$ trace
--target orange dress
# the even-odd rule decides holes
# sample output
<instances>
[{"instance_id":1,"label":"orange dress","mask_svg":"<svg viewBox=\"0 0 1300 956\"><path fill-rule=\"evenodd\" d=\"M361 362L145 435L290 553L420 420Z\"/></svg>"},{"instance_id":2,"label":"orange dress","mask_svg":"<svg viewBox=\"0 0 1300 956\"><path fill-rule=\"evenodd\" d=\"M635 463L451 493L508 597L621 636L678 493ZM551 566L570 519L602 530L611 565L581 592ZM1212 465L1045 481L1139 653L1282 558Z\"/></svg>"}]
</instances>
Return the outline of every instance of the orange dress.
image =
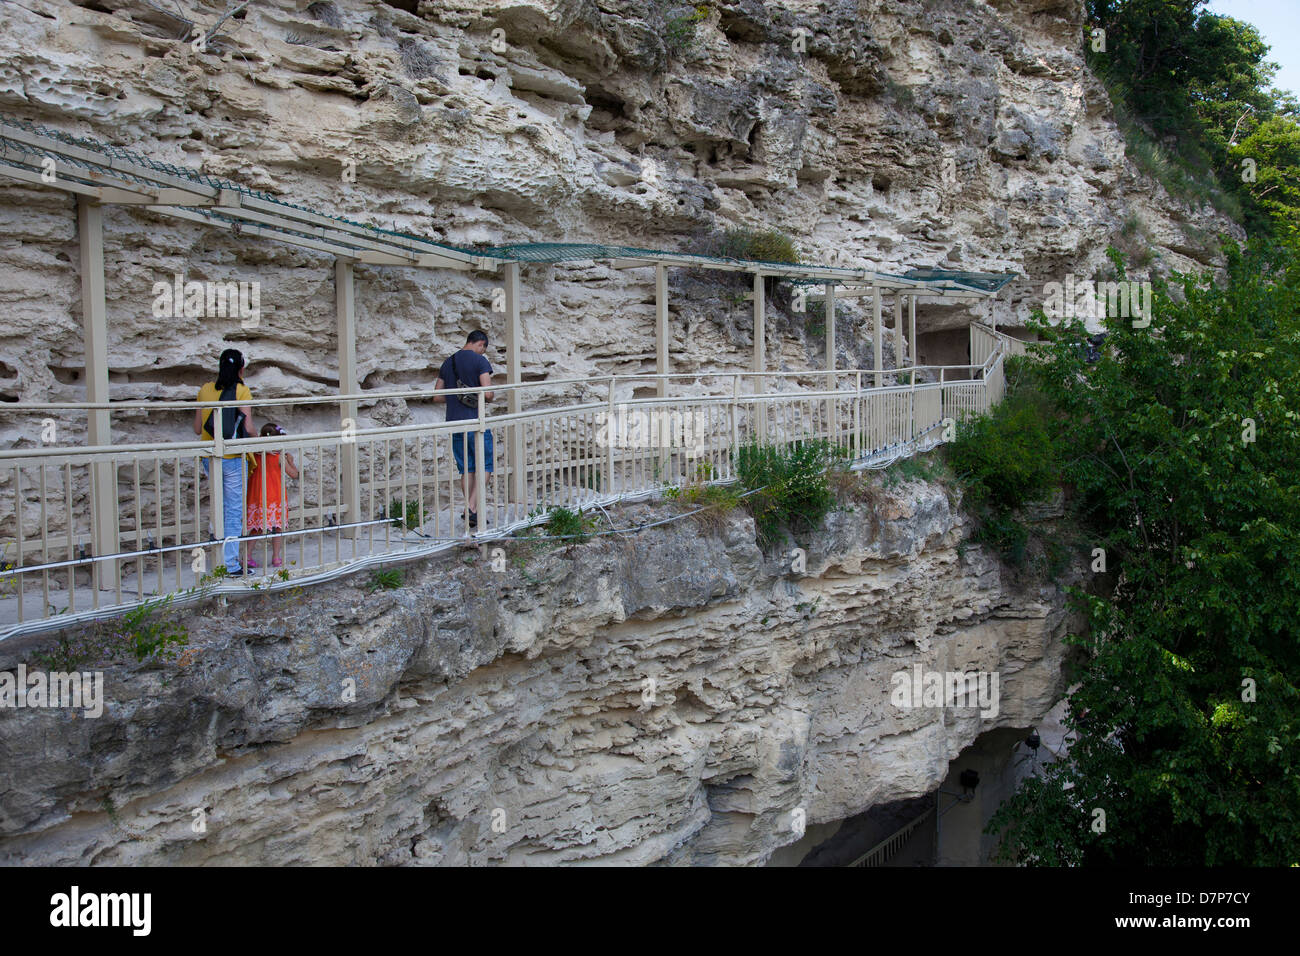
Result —
<instances>
[{"instance_id":1,"label":"orange dress","mask_svg":"<svg viewBox=\"0 0 1300 956\"><path fill-rule=\"evenodd\" d=\"M281 471L281 453L261 453L254 454L255 462L249 473L247 487L247 524L249 533L260 533L270 530L283 530L286 526L286 519Z\"/></svg>"}]
</instances>

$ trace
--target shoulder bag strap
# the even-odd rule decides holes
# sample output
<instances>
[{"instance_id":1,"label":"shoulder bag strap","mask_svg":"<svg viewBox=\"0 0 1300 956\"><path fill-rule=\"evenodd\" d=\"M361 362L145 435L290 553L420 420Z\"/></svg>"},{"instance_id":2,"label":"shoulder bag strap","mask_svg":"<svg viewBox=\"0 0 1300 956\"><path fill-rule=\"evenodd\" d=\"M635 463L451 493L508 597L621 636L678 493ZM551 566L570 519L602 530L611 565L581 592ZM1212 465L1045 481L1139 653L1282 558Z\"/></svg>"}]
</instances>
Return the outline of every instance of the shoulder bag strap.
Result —
<instances>
[{"instance_id":1,"label":"shoulder bag strap","mask_svg":"<svg viewBox=\"0 0 1300 956\"><path fill-rule=\"evenodd\" d=\"M475 386L465 381L464 377L460 373L458 364L456 358L459 352L453 354L452 358L453 370L456 376L458 387L467 388Z\"/></svg>"}]
</instances>

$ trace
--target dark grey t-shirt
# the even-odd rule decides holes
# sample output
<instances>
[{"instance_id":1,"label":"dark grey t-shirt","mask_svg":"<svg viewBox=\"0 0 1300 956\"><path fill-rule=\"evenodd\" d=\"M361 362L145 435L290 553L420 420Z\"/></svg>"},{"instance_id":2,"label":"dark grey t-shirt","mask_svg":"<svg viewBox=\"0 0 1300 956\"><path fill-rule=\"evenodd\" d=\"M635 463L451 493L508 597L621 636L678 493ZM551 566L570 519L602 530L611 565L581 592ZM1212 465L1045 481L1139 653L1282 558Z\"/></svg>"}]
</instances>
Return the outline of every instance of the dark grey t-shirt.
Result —
<instances>
[{"instance_id":1,"label":"dark grey t-shirt","mask_svg":"<svg viewBox=\"0 0 1300 956\"><path fill-rule=\"evenodd\" d=\"M481 373L491 374L491 365L485 357L470 349L462 349L446 360L440 368L439 375L444 388L478 387ZM464 405L458 396L446 396L447 421L477 419L477 401L474 407Z\"/></svg>"}]
</instances>

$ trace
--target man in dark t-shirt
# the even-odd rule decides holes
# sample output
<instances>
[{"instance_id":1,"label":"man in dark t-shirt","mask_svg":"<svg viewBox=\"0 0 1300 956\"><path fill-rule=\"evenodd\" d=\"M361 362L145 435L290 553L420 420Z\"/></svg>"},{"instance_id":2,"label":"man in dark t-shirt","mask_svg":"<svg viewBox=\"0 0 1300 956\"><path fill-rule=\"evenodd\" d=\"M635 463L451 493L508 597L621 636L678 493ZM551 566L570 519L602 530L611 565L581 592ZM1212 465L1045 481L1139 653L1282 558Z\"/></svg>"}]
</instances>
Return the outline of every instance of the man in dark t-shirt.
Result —
<instances>
[{"instance_id":1,"label":"man in dark t-shirt","mask_svg":"<svg viewBox=\"0 0 1300 956\"><path fill-rule=\"evenodd\" d=\"M487 335L479 329L468 334L465 347L444 360L434 390L482 387L491 387L491 365L484 355L489 344ZM470 528L477 528L477 484L469 478L476 470L474 434L472 430L452 434L452 450L458 470L462 477L462 488L466 496ZM445 401L447 408L446 421L478 420L478 394L436 397L434 401ZM494 470L494 454L491 430L484 430L484 471L489 476ZM495 394L489 391L484 394L484 402L491 402ZM466 467L466 457L468 457L468 474Z\"/></svg>"}]
</instances>

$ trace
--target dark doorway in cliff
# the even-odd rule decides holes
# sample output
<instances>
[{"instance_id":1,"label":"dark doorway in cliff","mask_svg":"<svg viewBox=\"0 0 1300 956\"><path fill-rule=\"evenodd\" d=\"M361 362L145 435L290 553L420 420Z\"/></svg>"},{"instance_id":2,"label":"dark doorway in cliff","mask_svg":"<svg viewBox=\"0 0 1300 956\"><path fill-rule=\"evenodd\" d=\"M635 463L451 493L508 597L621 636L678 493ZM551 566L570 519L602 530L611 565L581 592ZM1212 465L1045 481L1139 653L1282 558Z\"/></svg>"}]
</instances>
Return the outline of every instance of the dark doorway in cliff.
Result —
<instances>
[{"instance_id":1,"label":"dark doorway in cliff","mask_svg":"<svg viewBox=\"0 0 1300 956\"><path fill-rule=\"evenodd\" d=\"M932 366L949 365L967 365L970 361L970 331L965 328L918 332L919 347L918 345L919 364ZM946 379L969 377L963 374L949 372L944 375Z\"/></svg>"},{"instance_id":2,"label":"dark doorway in cliff","mask_svg":"<svg viewBox=\"0 0 1300 956\"><path fill-rule=\"evenodd\" d=\"M1034 748L1026 740L1030 728L997 728L981 733L950 762L941 787L922 796L879 805L848 819L809 825L802 839L774 851L767 866L850 867L874 850L874 865L888 867L1000 865L997 857L999 836L984 832L989 820L1029 774L1037 772L1041 762L1062 749L1061 738L1064 734L1058 716L1042 723L1043 732ZM910 826L914 824L896 843L881 845ZM973 773L975 782L971 787L967 776Z\"/></svg>"}]
</instances>

